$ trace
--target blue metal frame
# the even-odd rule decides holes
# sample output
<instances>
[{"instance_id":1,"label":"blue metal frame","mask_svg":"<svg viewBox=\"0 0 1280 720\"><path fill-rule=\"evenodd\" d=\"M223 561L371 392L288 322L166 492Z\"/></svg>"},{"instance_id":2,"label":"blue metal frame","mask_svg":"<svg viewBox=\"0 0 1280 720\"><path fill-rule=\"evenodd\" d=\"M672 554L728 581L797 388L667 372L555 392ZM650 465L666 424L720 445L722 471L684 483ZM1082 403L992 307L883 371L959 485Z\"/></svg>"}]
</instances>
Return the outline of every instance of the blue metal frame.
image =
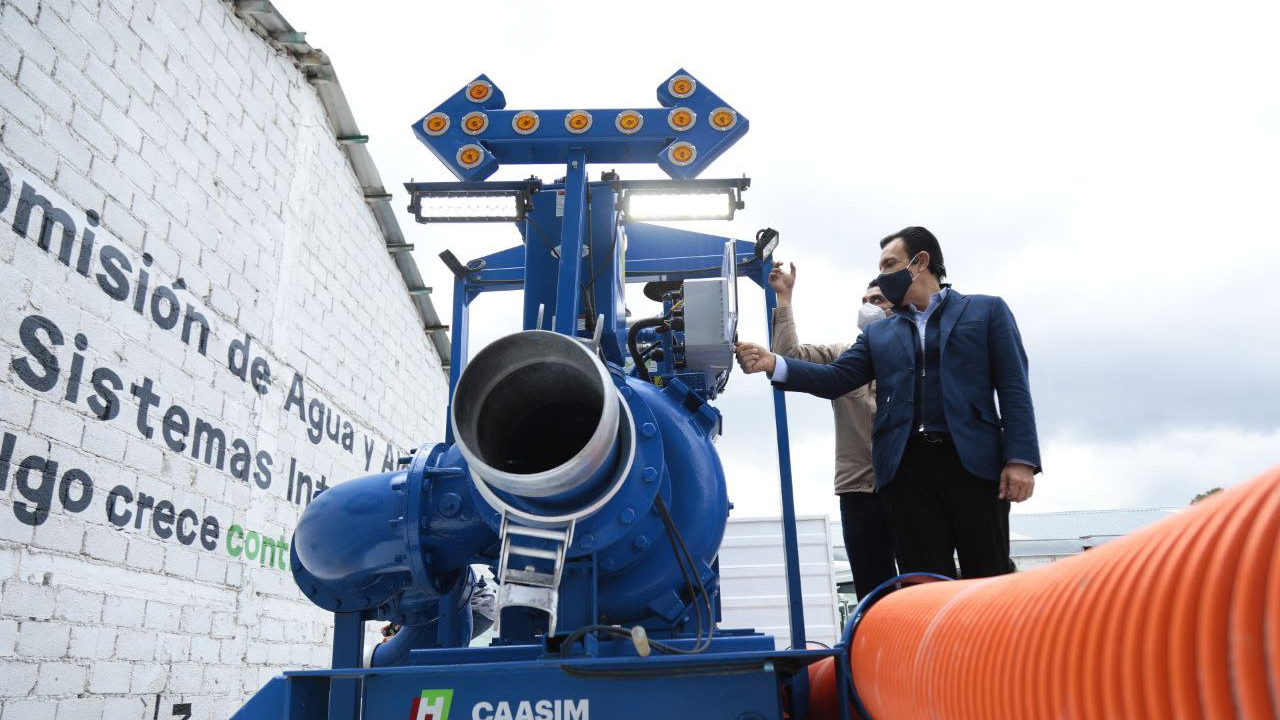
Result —
<instances>
[{"instance_id":1,"label":"blue metal frame","mask_svg":"<svg viewBox=\"0 0 1280 720\"><path fill-rule=\"evenodd\" d=\"M363 619L359 613L341 613L335 613L335 624L334 643L332 660L334 669L359 668L363 662ZM352 677L333 680L330 689L328 720L346 720L350 718L358 717L361 695L360 679Z\"/></svg>"},{"instance_id":2,"label":"blue metal frame","mask_svg":"<svg viewBox=\"0 0 1280 720\"><path fill-rule=\"evenodd\" d=\"M560 269L556 294L556 312L553 330L566 335L576 335L578 329L582 298L579 287L583 263L578 260L583 254L583 246L586 234L587 206L586 151L576 148L569 151L568 172L565 183L565 196L560 251Z\"/></svg>"},{"instance_id":3,"label":"blue metal frame","mask_svg":"<svg viewBox=\"0 0 1280 720\"><path fill-rule=\"evenodd\" d=\"M805 648L807 644L803 613L803 598L798 557L798 541L790 455L788 419L786 409L785 393L775 386L772 390L774 406L780 480L784 550L786 558L786 575L790 621L790 630L793 647ZM762 282L765 291L766 321L771 345L773 332L771 318L777 305L776 293L767 282L767 274Z\"/></svg>"},{"instance_id":4,"label":"blue metal frame","mask_svg":"<svg viewBox=\"0 0 1280 720\"><path fill-rule=\"evenodd\" d=\"M747 130L746 118L736 115L733 127L716 130L705 121L714 109L733 110L681 69L658 88L661 105L695 110L705 122L681 132L669 130L666 110L640 110L644 128L629 135L611 126L616 111L591 111L596 124L581 134L559 128L569 111L540 111L540 130L518 137L502 93L483 75L473 82L486 83L490 93L479 101L464 88L436 109L452 118L448 131L432 135L418 122L414 131L464 182L451 186L461 191L516 190L524 193L517 225L525 242L455 267L449 405L467 363L471 303L488 291L524 291L523 324L577 337L600 336L600 351L618 373L627 357L624 285L631 283L720 277L728 246L737 272L763 288L767 317L776 309L776 295L766 282L772 258L756 258L753 242L647 224L622 222L618 209L626 185L615 180L588 181L587 162L654 161L675 178L691 179ZM409 649L407 667L360 668L364 620L376 616L369 611L335 613L334 669L290 673L269 683L235 717L280 719L314 720L318 708L327 707L329 720L401 718L415 694L437 683L472 696L565 698L576 692L596 703L597 718L645 715L658 677L662 692L679 698L681 717L722 715L733 705L730 716L783 717L781 682L790 684L790 718L808 714L806 665L834 655L839 666L838 692L848 694L846 642L834 649L808 650L806 643L785 397L773 390L792 650L771 650L773 639L748 630L716 629L704 653L638 658L629 642L588 635L583 649L571 648L567 659L550 657L547 646L524 644L464 649L471 625L458 616L465 577L438 588L440 616L435 649ZM420 516L436 493L453 493L463 471L447 456L454 441L450 411L445 444L419 448L404 479L385 478L408 499L398 523ZM673 376L666 387L622 385L623 397L661 392L705 432L718 427L719 414ZM558 182L474 183L492 173L499 163L565 162L567 175ZM577 628L597 617L594 550L567 565L565 588L581 582L592 601ZM682 599L673 594L672 624L658 636L675 648L691 649L694 641ZM415 530L405 530L415 587L431 583ZM673 165L666 151L680 141L698 146L697 162ZM463 133L459 122L466 112L484 111L489 128L475 135ZM455 152L469 142L484 149L484 160L471 168L461 168ZM694 83L688 97L673 97L670 82L682 75ZM693 570L714 579L718 571L708 565ZM638 442L662 443L651 430ZM430 190L449 190L451 185L435 182ZM608 692L601 692L600 678L609 678ZM295 554L295 573L304 572Z\"/></svg>"}]
</instances>

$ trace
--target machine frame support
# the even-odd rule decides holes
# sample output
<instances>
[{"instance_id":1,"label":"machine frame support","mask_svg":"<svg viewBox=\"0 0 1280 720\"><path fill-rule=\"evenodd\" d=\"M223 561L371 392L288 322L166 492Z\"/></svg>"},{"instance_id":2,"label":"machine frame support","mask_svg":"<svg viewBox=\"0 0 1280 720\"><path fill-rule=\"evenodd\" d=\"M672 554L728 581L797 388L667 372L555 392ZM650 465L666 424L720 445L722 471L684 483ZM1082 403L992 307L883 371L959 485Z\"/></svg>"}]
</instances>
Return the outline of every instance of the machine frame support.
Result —
<instances>
[{"instance_id":1,"label":"machine frame support","mask_svg":"<svg viewBox=\"0 0 1280 720\"><path fill-rule=\"evenodd\" d=\"M363 663L363 643L364 621L359 612L345 613L334 613L335 625L333 656L333 669L360 668ZM335 678L330 682L329 707L328 714L329 720L345 720L359 716L362 695L360 685L361 680L357 678Z\"/></svg>"},{"instance_id":2,"label":"machine frame support","mask_svg":"<svg viewBox=\"0 0 1280 720\"><path fill-rule=\"evenodd\" d=\"M560 265L556 293L556 309L553 331L574 337L578 331L578 317L582 300L580 290L587 216L588 184L586 175L587 155L585 150L575 148L570 150L564 189L563 218L560 249Z\"/></svg>"},{"instance_id":3,"label":"machine frame support","mask_svg":"<svg viewBox=\"0 0 1280 720\"><path fill-rule=\"evenodd\" d=\"M775 387L772 391L775 417L781 500L783 539L790 624L791 645L804 650L807 644L804 619L794 495L791 466L788 419L786 409L785 391ZM777 305L776 293L768 283L766 274L763 284L765 299L766 318L770 320ZM772 323L767 321L770 344L772 344Z\"/></svg>"}]
</instances>

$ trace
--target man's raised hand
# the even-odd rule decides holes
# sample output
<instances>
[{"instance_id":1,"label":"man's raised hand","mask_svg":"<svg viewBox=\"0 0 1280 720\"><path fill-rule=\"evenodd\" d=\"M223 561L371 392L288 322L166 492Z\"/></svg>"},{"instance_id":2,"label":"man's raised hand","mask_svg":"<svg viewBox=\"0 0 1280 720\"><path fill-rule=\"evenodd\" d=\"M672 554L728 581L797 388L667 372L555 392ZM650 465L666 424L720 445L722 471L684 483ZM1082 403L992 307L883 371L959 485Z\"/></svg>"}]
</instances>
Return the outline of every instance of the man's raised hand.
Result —
<instances>
[{"instance_id":1,"label":"man's raised hand","mask_svg":"<svg viewBox=\"0 0 1280 720\"><path fill-rule=\"evenodd\" d=\"M734 344L738 362L743 372L749 374L760 372L772 373L775 367L775 355L763 346L754 343L744 342L739 342Z\"/></svg>"},{"instance_id":2,"label":"man's raised hand","mask_svg":"<svg viewBox=\"0 0 1280 720\"><path fill-rule=\"evenodd\" d=\"M794 263L789 263L790 273L784 272L780 261L774 261L772 269L768 277L769 284L777 294L780 303L789 304L791 299L796 277L796 269Z\"/></svg>"}]
</instances>

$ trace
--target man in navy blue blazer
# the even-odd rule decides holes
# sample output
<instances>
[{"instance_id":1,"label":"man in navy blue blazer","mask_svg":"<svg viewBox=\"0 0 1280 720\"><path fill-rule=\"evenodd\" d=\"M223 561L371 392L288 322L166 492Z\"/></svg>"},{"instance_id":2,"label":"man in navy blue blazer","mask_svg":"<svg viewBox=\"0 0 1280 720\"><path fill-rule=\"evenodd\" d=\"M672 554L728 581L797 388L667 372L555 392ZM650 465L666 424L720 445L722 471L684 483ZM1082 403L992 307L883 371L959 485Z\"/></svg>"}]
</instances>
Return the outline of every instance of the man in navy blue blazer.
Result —
<instances>
[{"instance_id":1,"label":"man in navy blue blazer","mask_svg":"<svg viewBox=\"0 0 1280 720\"><path fill-rule=\"evenodd\" d=\"M1000 297L962 294L942 283L946 273L939 241L925 227L908 227L881 240L879 288L896 307L895 315L870 324L847 351L827 365L778 356L753 343L738 343L737 354L744 373L765 371L779 388L835 399L873 380L877 381L872 456L874 472L889 511L901 572L924 571L956 577L953 555L958 555L963 578L983 577L1010 572L1008 517L1010 503L1030 498L1040 461L1026 355L1012 312Z\"/></svg>"}]
</instances>

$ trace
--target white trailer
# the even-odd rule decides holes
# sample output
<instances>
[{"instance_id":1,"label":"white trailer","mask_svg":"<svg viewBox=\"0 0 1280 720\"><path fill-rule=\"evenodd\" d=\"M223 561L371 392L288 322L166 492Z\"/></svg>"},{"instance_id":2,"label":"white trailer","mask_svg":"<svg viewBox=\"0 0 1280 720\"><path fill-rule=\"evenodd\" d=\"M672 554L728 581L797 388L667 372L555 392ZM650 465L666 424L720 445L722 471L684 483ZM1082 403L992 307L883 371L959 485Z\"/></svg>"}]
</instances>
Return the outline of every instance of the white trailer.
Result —
<instances>
[{"instance_id":1,"label":"white trailer","mask_svg":"<svg viewBox=\"0 0 1280 720\"><path fill-rule=\"evenodd\" d=\"M754 627L760 632L774 635L779 649L791 646L781 519L775 518L730 518L719 554L719 567L721 576L723 627ZM838 641L841 628L836 578L837 563L831 533L831 524L826 516L805 516L797 519L797 529L806 639L832 646Z\"/></svg>"}]
</instances>

